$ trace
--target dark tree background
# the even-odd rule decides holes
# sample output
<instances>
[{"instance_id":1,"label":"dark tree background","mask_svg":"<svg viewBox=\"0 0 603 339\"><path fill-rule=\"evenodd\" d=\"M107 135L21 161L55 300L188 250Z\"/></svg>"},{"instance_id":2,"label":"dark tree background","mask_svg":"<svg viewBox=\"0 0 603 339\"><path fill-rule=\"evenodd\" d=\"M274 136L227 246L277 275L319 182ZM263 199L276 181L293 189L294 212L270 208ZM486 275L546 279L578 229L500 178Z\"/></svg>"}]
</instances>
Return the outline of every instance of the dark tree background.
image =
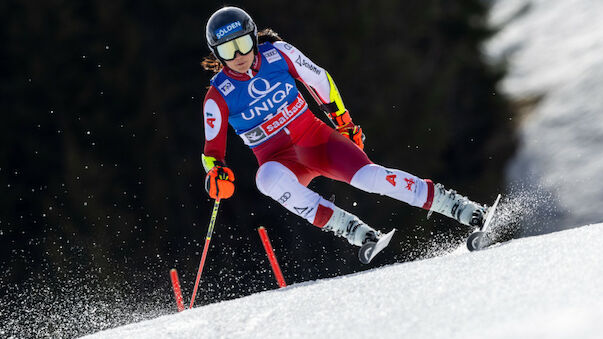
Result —
<instances>
[{"instance_id":1,"label":"dark tree background","mask_svg":"<svg viewBox=\"0 0 603 339\"><path fill-rule=\"evenodd\" d=\"M168 272L173 266L179 269L186 298L190 297L212 205L203 188L204 173L200 161L204 139L200 107L211 74L203 71L198 63L208 52L204 39L205 20L225 3L209 1L48 1L4 1L0 3L0 79L2 122L0 126L0 282L2 302L1 321L15 330L37 319L56 319L44 325L37 321L38 335L73 336L159 313L174 311ZM332 74L353 117L367 134L366 152L373 161L443 183L479 201L490 202L504 187L501 169L516 145L507 99L495 92L497 83L504 75L504 68L487 63L479 46L494 32L484 23L488 9L484 1L412 1L376 0L316 2L260 1L234 3L249 11L260 28L270 27ZM336 194L336 203L380 230L399 229L392 246L369 267L359 265L353 246L304 222L256 191L254 180L257 164L250 150L230 130L227 160L237 176L235 196L222 204L197 302L198 306L276 287L255 228L262 225L268 229L288 284L324 278L431 255L438 245L461 242L470 230L438 217L426 220L426 212L385 197L367 194L342 183L317 178L310 186L327 197ZM90 305L106 305L79 319L77 327L69 322L80 309L89 310Z\"/></svg>"}]
</instances>

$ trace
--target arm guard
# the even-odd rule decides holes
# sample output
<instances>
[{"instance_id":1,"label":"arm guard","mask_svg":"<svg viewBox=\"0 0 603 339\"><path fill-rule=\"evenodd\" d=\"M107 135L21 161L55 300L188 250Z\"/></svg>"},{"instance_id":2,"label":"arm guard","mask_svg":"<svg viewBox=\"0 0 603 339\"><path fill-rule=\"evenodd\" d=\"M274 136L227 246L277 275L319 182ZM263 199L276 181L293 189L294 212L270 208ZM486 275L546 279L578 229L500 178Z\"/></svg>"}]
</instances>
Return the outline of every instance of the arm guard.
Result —
<instances>
[{"instance_id":1,"label":"arm guard","mask_svg":"<svg viewBox=\"0 0 603 339\"><path fill-rule=\"evenodd\" d=\"M351 118L349 112L345 108L340 94L332 78L329 73L325 71L327 77L329 82L330 88L330 103L323 103L319 106L326 112L333 123L338 127L342 127L347 125L351 122Z\"/></svg>"},{"instance_id":2,"label":"arm guard","mask_svg":"<svg viewBox=\"0 0 603 339\"><path fill-rule=\"evenodd\" d=\"M304 55L296 48L282 41L278 41L273 44L280 52L285 59L289 67L289 72L295 79L300 80L320 107L328 116L337 129L351 123L351 118L344 105L340 94L332 78L327 71L314 63Z\"/></svg>"},{"instance_id":3,"label":"arm guard","mask_svg":"<svg viewBox=\"0 0 603 339\"><path fill-rule=\"evenodd\" d=\"M304 84L319 106L326 114L336 128L340 128L346 126L352 122L350 114L345 108L340 94L332 78L329 73L325 71L326 76L328 80L330 89L329 92L329 103L324 103L316 92L314 88Z\"/></svg>"}]
</instances>

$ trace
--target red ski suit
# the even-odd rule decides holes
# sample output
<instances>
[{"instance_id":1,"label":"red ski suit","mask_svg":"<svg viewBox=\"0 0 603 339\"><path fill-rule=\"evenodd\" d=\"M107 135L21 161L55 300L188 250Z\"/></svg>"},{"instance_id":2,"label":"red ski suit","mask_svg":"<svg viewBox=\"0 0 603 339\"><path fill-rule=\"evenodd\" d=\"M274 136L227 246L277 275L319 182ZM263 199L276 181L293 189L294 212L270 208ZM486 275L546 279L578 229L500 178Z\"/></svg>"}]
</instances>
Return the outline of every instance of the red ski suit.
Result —
<instances>
[{"instance_id":1,"label":"red ski suit","mask_svg":"<svg viewBox=\"0 0 603 339\"><path fill-rule=\"evenodd\" d=\"M289 210L305 218L315 225L322 227L332 214L333 205L306 187L311 180L319 175L345 182L365 191L387 195L415 206L429 209L433 196L433 184L400 170L390 169L372 163L364 152L354 143L320 120L306 107L300 93L295 101L301 109L290 117L284 117L282 112L289 113L293 104L267 116L250 125L247 116L254 117L254 110L247 111L246 101L241 106L240 97L252 103L264 97L268 91L277 88L261 78L267 84L258 90L258 83L253 80L263 67L275 60L285 59L290 76L310 87L316 92L322 104L329 104L329 100L337 90L327 73L292 46L283 42L277 42L272 45L279 55L263 46L260 51L263 57L257 55L251 69L245 74L235 72L225 67L222 71L218 83L211 86L205 98L204 113L206 140L204 154L224 162L226 145L227 123L229 119L235 130L252 149L260 166L257 173L256 180L259 190L277 201ZM283 122L274 133L270 134L268 123L280 116ZM250 88L246 91L241 90L242 84ZM247 124L243 129L240 124Z\"/></svg>"}]
</instances>

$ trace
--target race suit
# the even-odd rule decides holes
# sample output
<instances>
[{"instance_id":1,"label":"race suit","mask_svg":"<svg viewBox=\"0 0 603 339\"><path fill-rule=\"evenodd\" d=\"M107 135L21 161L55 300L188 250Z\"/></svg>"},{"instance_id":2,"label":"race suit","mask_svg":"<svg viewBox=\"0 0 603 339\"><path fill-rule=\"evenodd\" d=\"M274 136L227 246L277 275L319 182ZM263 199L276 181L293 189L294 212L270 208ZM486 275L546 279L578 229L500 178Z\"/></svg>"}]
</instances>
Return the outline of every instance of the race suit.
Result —
<instances>
[{"instance_id":1,"label":"race suit","mask_svg":"<svg viewBox=\"0 0 603 339\"><path fill-rule=\"evenodd\" d=\"M400 170L386 168L371 162L366 154L354 143L314 116L297 87L295 80L300 81L316 93L320 104L342 106L340 96L329 74L288 43L278 41L273 43L267 42L260 44L252 66L246 74L239 73L225 67L211 79L211 85L206 95L203 108L205 136L204 154L224 163L228 122L252 150L257 158L259 166L256 176L256 183L260 192L274 199L291 212L300 216L319 227L323 227L332 215L334 207L332 203L306 187L312 179L320 175L347 183L364 191L386 195L409 204L427 209L431 207L434 192L433 183Z\"/></svg>"}]
</instances>

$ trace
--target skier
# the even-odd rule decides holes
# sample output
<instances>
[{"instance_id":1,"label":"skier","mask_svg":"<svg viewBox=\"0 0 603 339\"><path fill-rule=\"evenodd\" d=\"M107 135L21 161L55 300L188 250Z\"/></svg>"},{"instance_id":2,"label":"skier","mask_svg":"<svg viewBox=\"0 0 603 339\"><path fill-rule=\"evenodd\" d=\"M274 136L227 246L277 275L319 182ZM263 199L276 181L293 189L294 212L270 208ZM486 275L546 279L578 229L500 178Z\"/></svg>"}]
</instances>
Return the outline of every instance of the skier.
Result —
<instances>
[{"instance_id":1,"label":"skier","mask_svg":"<svg viewBox=\"0 0 603 339\"><path fill-rule=\"evenodd\" d=\"M256 183L259 191L277 201L291 212L304 218L315 226L344 237L353 245L360 246L369 242L376 243L383 234L306 187L312 179L320 175L347 183L366 192L379 193L409 204L450 217L465 225L477 227L482 225L486 208L440 185L397 169L386 168L372 162L363 151L365 137L359 125L354 124L329 73L309 59L296 48L285 42L272 30L266 29L258 34L255 23L244 10L234 7L223 7L211 16L206 27L206 39L212 54L203 61L204 68L215 72L203 104L205 139L203 165L207 172L205 184L207 192L214 199L227 199L234 193L234 172L225 165L227 122L252 150L259 164L256 176ZM303 83L336 127L333 129L314 116L298 89L295 80Z\"/></svg>"}]
</instances>

